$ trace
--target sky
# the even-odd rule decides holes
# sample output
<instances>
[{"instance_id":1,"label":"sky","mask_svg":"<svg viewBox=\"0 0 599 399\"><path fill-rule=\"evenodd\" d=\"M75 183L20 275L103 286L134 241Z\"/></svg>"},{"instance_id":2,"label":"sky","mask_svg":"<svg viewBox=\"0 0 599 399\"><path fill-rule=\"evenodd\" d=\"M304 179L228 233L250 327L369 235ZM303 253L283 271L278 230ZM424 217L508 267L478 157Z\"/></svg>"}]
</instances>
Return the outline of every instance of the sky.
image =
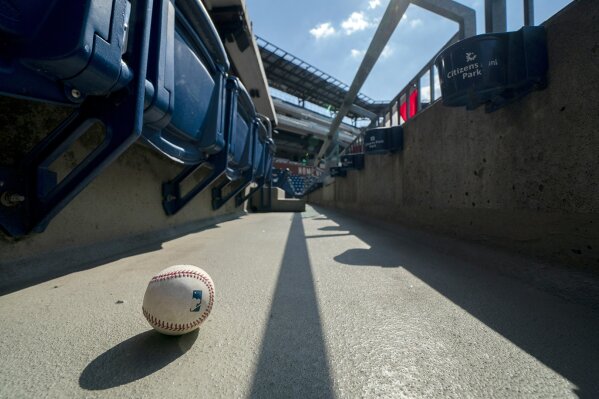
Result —
<instances>
[{"instance_id":1,"label":"sky","mask_svg":"<svg viewBox=\"0 0 599 399\"><path fill-rule=\"evenodd\" d=\"M374 34L377 26L390 0L245 0L255 34L345 83L350 85ZM450 38L458 29L458 24L411 4L404 17L396 29L382 55L362 88L361 92L378 101L390 101L405 86ZM541 23L566 6L572 0L535 0L535 24ZM507 0L508 30L518 30L523 24L523 0ZM484 0L457 0L463 4L476 10L477 17L477 33L484 33Z\"/></svg>"}]
</instances>

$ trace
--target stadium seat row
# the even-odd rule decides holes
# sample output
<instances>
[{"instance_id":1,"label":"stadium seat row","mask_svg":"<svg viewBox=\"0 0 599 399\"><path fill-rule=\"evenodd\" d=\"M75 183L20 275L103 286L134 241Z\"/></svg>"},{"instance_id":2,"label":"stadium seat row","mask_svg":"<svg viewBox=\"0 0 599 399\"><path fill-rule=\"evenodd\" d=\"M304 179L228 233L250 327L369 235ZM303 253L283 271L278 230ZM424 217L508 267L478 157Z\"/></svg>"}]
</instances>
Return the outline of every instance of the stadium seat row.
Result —
<instances>
[{"instance_id":1,"label":"stadium seat row","mask_svg":"<svg viewBox=\"0 0 599 399\"><path fill-rule=\"evenodd\" d=\"M229 75L230 65L221 40L205 8L199 0L144 0L68 1L22 0L0 11L0 91L2 95L73 106L73 113L30 152L19 166L0 170L5 190L21 194L27 203L18 209L0 209L0 225L9 235L18 236L43 231L50 220L107 166L139 138L148 145L173 160L186 165L181 173L163 185L163 205L167 214L174 214L200 192L219 180L213 191L213 208L218 209L235 194L239 205L242 191L253 181L261 185L269 178L275 149L269 120L257 114L249 94L237 78ZM105 129L104 141L62 180L48 167L94 124L100 122ZM208 165L212 172L185 196L181 195L180 182L199 168ZM223 196L223 188L232 184L236 185Z\"/></svg>"},{"instance_id":2,"label":"stadium seat row","mask_svg":"<svg viewBox=\"0 0 599 399\"><path fill-rule=\"evenodd\" d=\"M295 175L288 169L282 169L274 168L272 171L272 186L282 189L285 193L285 198L301 198L318 187L320 180L318 177L310 175Z\"/></svg>"}]
</instances>

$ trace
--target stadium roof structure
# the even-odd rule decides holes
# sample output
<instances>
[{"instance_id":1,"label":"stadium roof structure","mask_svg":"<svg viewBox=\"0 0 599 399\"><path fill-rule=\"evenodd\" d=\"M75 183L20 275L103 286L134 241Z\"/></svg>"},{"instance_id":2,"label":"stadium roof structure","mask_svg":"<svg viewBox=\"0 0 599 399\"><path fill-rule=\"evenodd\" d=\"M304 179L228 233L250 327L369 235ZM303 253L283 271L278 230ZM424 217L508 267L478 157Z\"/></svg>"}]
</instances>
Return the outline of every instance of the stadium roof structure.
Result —
<instances>
[{"instance_id":1,"label":"stadium roof structure","mask_svg":"<svg viewBox=\"0 0 599 399\"><path fill-rule=\"evenodd\" d=\"M343 101L350 87L306 62L265 40L256 36L268 82L270 86L304 100L325 108L337 110L341 107ZM384 113L389 107L389 101L376 101L360 92L357 97L353 107L347 115L351 118L367 118L371 119Z\"/></svg>"}]
</instances>

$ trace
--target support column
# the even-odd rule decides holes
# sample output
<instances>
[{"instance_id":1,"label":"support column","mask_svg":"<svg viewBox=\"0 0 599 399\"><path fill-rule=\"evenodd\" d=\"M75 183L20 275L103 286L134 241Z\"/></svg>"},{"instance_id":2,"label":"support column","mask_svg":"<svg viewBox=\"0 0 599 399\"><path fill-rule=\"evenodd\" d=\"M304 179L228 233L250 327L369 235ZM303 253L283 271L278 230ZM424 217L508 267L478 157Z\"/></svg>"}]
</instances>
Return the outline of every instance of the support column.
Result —
<instances>
[{"instance_id":1,"label":"support column","mask_svg":"<svg viewBox=\"0 0 599 399\"><path fill-rule=\"evenodd\" d=\"M524 0L524 25L527 26L533 26L534 24L534 0Z\"/></svg>"},{"instance_id":2,"label":"support column","mask_svg":"<svg viewBox=\"0 0 599 399\"><path fill-rule=\"evenodd\" d=\"M501 32L505 32L507 29L506 2L506 0L485 0L485 28L487 33Z\"/></svg>"}]
</instances>

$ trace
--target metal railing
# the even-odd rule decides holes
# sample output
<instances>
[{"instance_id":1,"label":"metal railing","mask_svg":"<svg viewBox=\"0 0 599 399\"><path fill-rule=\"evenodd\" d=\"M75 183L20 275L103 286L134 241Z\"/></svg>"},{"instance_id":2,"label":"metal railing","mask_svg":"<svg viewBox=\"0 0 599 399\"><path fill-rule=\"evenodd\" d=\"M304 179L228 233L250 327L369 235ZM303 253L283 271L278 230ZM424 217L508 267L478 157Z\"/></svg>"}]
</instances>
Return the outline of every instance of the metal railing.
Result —
<instances>
[{"instance_id":1,"label":"metal railing","mask_svg":"<svg viewBox=\"0 0 599 399\"><path fill-rule=\"evenodd\" d=\"M435 85L439 78L435 67L434 62L438 55L445 49L460 40L459 32L457 32L425 65L393 99L389 104L389 109L384 114L382 122L383 126L387 125L401 124L406 122L441 98L442 95L436 96L435 89ZM505 0L485 0L485 11L486 27L487 33L491 32L502 26L504 31L506 25ZM339 156L353 154L363 152L363 131L355 140L339 153ZM522 0L524 13L524 26L534 25L534 0ZM422 79L428 74L430 93L428 103L422 103ZM411 109L413 104L410 100L413 93L416 93L415 110ZM403 104L405 104L404 119L401 108ZM397 115L397 121L394 121L394 115Z\"/></svg>"},{"instance_id":2,"label":"metal railing","mask_svg":"<svg viewBox=\"0 0 599 399\"><path fill-rule=\"evenodd\" d=\"M361 134L357 136L355 140L347 147L342 151L339 154L340 156L345 155L355 154L364 152L363 139L363 131Z\"/></svg>"},{"instance_id":3,"label":"metal railing","mask_svg":"<svg viewBox=\"0 0 599 399\"><path fill-rule=\"evenodd\" d=\"M425 65L415 76L398 94L390 103L389 109L391 117L397 111L398 119L397 124L401 124L402 119L404 123L406 122L424 109L432 104L442 96L435 98L435 83L439 78L435 67L434 62L438 55L445 49L459 40L459 33L456 33ZM422 79L427 73L429 76L429 87L430 91L429 102L424 107L422 100ZM411 99L414 92L416 93L415 110L411 109L413 105ZM406 108L404 113L405 117L402 116L401 107L404 102Z\"/></svg>"},{"instance_id":4,"label":"metal railing","mask_svg":"<svg viewBox=\"0 0 599 399\"><path fill-rule=\"evenodd\" d=\"M438 81L438 75L435 67L434 62L438 55L445 49L459 40L459 32L452 36L448 42L441 48L393 99L389 104L388 114L390 119L384 118L383 125L389 124L393 126L393 115L397 114L398 117L397 124L402 124L401 121L405 122L441 98L441 96L435 97L435 82ZM363 152L363 131L359 136L343 150L339 155L345 155ZM422 99L422 78L428 74L429 76L429 83L430 91L429 102L423 104ZM416 109L412 110L412 105L410 99L414 92L417 95L415 103ZM405 119L403 118L401 110L402 104L405 104Z\"/></svg>"}]
</instances>

